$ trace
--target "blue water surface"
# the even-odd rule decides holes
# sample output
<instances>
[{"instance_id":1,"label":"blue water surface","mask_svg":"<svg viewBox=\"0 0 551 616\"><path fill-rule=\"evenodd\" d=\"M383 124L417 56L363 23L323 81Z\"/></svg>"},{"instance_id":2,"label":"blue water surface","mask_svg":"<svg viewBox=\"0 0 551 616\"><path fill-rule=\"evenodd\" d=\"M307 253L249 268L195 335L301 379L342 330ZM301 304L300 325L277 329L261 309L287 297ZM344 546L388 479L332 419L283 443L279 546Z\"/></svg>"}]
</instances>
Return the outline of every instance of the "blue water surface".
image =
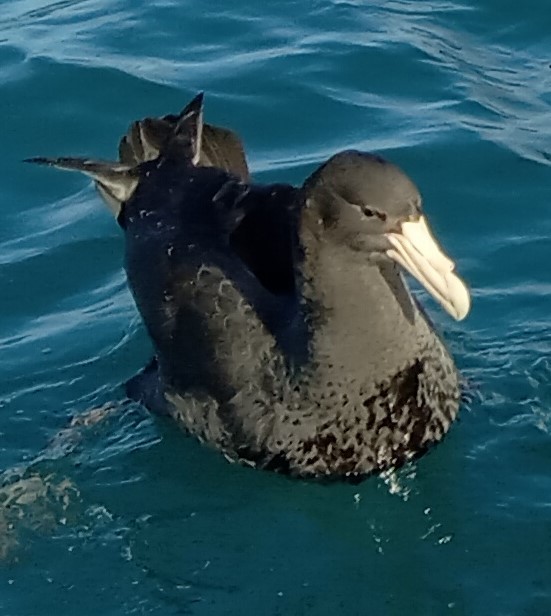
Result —
<instances>
[{"instance_id":1,"label":"blue water surface","mask_svg":"<svg viewBox=\"0 0 551 616\"><path fill-rule=\"evenodd\" d=\"M158 614L229 615L379 615L428 614L548 616L551 612L551 243L551 13L548 0L303 0L179 2L175 0L3 0L0 13L0 114L2 118L0 240L0 611L5 616ZM150 358L151 347L130 296L122 269L122 236L107 210L84 177L22 165L21 159L35 155L114 156L119 137L133 118L176 111L200 89L205 90L207 119L241 133L257 180L300 182L318 163L339 150L352 147L377 151L402 166L420 186L433 228L472 287L473 312L465 322L454 323L421 291L422 299L448 342L469 384L469 398L448 438L425 457L401 471L354 486L313 484L237 467L125 399L120 385ZM71 418L99 408L85 423L66 429Z\"/></svg>"}]
</instances>

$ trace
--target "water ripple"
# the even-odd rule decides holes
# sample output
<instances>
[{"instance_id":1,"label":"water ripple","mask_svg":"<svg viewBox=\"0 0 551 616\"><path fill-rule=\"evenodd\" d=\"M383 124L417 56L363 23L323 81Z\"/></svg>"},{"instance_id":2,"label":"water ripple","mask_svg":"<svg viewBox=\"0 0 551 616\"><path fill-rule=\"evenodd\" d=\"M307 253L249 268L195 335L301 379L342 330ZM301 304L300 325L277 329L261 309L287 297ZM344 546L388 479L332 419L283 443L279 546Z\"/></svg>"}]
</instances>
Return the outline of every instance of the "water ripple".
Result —
<instances>
[{"instance_id":1,"label":"water ripple","mask_svg":"<svg viewBox=\"0 0 551 616\"><path fill-rule=\"evenodd\" d=\"M426 2L345 0L243 4L114 0L22 0L4 4L0 22L0 112L4 118L0 242L0 370L0 457L2 468L23 468L21 476L2 476L0 525L5 537L18 539L32 557L15 565L0 595L0 611L19 614L128 613L343 613L489 613L548 614L551 601L544 547L549 540L549 446L551 395L548 249L551 232L549 193L551 80L548 7L543 0L518 3L430 0ZM212 452L124 401L120 385L149 360L151 349L123 278L122 237L85 178L22 165L19 160L34 155L114 156L119 136L135 117L178 110L197 89L206 89L207 118L236 129L243 137L257 179L301 182L321 160L349 146L379 151L403 166L420 186L430 221L473 289L473 311L466 323L450 323L423 293L419 294L456 356L468 389L462 417L443 444L403 471L356 486L310 485L231 466ZM115 402L106 424L77 425L65 449L66 426L72 416L87 417L107 402ZM36 496L37 509L20 492L26 484ZM47 534L37 530L33 511L47 523ZM38 456L49 444L64 455ZM21 512L19 534L9 527ZM6 515L5 500L17 506Z\"/></svg>"}]
</instances>

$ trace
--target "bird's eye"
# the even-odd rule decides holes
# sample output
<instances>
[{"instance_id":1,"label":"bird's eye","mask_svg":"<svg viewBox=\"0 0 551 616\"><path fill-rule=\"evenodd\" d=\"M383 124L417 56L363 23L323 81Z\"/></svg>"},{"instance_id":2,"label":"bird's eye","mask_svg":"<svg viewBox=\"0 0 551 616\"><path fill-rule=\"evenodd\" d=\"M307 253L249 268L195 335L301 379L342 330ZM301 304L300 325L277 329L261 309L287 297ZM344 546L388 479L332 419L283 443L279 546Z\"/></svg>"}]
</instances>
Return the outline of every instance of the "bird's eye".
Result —
<instances>
[{"instance_id":1,"label":"bird's eye","mask_svg":"<svg viewBox=\"0 0 551 616\"><path fill-rule=\"evenodd\" d=\"M362 206L362 212L365 216L369 217L373 217L375 216L380 220L383 222L387 220L387 215L384 213L364 206L363 208Z\"/></svg>"}]
</instances>

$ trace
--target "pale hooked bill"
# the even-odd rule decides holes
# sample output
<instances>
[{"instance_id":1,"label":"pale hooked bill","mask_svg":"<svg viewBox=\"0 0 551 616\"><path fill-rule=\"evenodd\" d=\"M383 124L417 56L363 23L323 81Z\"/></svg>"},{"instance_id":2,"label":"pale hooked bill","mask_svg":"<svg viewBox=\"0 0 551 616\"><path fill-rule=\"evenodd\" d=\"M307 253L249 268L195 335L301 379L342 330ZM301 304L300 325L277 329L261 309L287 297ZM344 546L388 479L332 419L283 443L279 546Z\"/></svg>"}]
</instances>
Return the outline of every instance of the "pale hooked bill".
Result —
<instances>
[{"instance_id":1,"label":"pale hooked bill","mask_svg":"<svg viewBox=\"0 0 551 616\"><path fill-rule=\"evenodd\" d=\"M451 316L458 320L465 319L470 309L470 294L466 285L455 273L455 264L444 252L433 236L427 224L425 217L421 216L417 221L408 221L401 224L401 232L385 234L394 248L387 251L387 255L398 263L417 279Z\"/></svg>"}]
</instances>

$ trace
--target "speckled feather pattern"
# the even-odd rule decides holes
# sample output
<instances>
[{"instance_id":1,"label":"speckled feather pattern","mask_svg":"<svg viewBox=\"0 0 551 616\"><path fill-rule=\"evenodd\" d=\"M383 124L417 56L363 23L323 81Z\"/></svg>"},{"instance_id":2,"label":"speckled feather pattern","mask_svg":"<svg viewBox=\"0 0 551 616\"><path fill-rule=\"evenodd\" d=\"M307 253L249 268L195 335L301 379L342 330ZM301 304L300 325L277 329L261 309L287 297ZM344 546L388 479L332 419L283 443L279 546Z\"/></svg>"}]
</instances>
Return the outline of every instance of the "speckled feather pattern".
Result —
<instances>
[{"instance_id":1,"label":"speckled feather pattern","mask_svg":"<svg viewBox=\"0 0 551 616\"><path fill-rule=\"evenodd\" d=\"M135 199L127 207L127 272L136 300L159 356L159 387L174 419L198 439L222 451L228 459L299 476L355 478L403 464L441 439L455 418L459 404L458 376L450 355L409 292L395 263L370 261L364 253L324 232L325 222L307 205L300 208L300 247L291 266L298 285L298 310L288 324L278 311L287 340L299 340L306 329L307 348L297 365L262 316L261 304L273 305L274 298L260 283L222 236L230 228L218 217L227 214L230 222L249 189L238 184L220 170L181 169L176 158L167 164L163 157L148 166ZM352 152L335 158L338 173L352 172L357 189L359 168L389 174L396 180L389 188L402 198L414 185L380 159ZM246 165L240 143L238 150L213 129L211 153L241 178ZM167 119L135 123L123 144L141 161L145 145L158 143L155 126ZM260 211L278 197L278 188L253 193L253 207ZM291 187L282 193L279 207L302 204ZM314 174L306 189L319 197L320 175L332 168L330 164ZM177 158L198 153L176 150ZM190 125L189 136L198 135L197 127ZM339 217L329 216L329 224L335 224Z\"/></svg>"},{"instance_id":2,"label":"speckled feather pattern","mask_svg":"<svg viewBox=\"0 0 551 616\"><path fill-rule=\"evenodd\" d=\"M440 340L431 330L420 312L416 312L415 331L427 340L425 347L416 352L414 357L394 373L374 384L368 372L361 378L336 369L330 377L330 364L311 362L296 374L290 375L273 339L235 286L214 269L202 269L194 283L191 300L210 312L208 316L211 334L217 340L217 360L222 371L238 392L223 404L211 397L167 392L174 418L193 435L223 451L229 459L290 474L309 477L334 476L353 478L401 465L421 453L444 436L457 414L459 402L458 376L449 355Z\"/></svg>"}]
</instances>

